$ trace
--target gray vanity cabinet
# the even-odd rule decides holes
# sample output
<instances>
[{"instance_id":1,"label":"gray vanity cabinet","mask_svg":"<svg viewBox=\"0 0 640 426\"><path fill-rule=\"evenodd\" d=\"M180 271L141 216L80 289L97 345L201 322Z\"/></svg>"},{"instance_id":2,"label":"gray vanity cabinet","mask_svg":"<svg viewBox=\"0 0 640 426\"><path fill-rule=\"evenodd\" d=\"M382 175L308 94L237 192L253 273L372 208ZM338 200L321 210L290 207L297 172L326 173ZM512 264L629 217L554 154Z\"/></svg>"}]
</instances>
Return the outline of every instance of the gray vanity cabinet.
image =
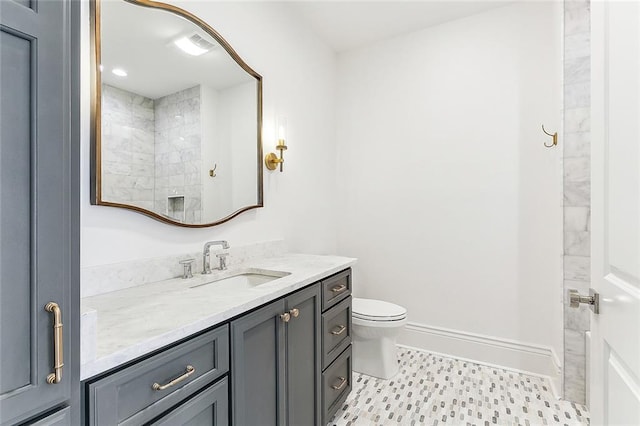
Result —
<instances>
[{"instance_id":1,"label":"gray vanity cabinet","mask_svg":"<svg viewBox=\"0 0 640 426\"><path fill-rule=\"evenodd\" d=\"M352 285L351 270L347 269L324 279L322 283L322 372L322 423L327 424L332 418L346 399L352 388L352 357L351 353L352 335L352 304L351 289Z\"/></svg>"},{"instance_id":2,"label":"gray vanity cabinet","mask_svg":"<svg viewBox=\"0 0 640 426\"><path fill-rule=\"evenodd\" d=\"M319 284L315 284L231 322L232 350L232 417L234 425L316 425L320 423L321 413L320 325L321 299Z\"/></svg>"},{"instance_id":3,"label":"gray vanity cabinet","mask_svg":"<svg viewBox=\"0 0 640 426\"><path fill-rule=\"evenodd\" d=\"M65 407L35 422L30 424L30 426L70 426L74 423L71 420L71 411L70 407Z\"/></svg>"},{"instance_id":4,"label":"gray vanity cabinet","mask_svg":"<svg viewBox=\"0 0 640 426\"><path fill-rule=\"evenodd\" d=\"M113 372L88 380L85 384L87 426L189 425L202 426L231 424L237 426L305 426L320 425L330 419L344 401L351 389L351 321L350 270L346 270L271 302L266 305L192 337Z\"/></svg>"},{"instance_id":5,"label":"gray vanity cabinet","mask_svg":"<svg viewBox=\"0 0 640 426\"><path fill-rule=\"evenodd\" d=\"M180 405L150 424L150 426L226 426L228 423L228 382L226 376L225 378Z\"/></svg>"},{"instance_id":6,"label":"gray vanity cabinet","mask_svg":"<svg viewBox=\"0 0 640 426\"><path fill-rule=\"evenodd\" d=\"M288 424L293 426L318 424L321 408L320 357L321 340L320 323L321 303L319 286L315 285L307 289L294 294L286 298L287 308L290 312L296 308L299 312L297 317L293 316L286 325L287 333L286 338L287 370L287 402Z\"/></svg>"},{"instance_id":7,"label":"gray vanity cabinet","mask_svg":"<svg viewBox=\"0 0 640 426\"><path fill-rule=\"evenodd\" d=\"M79 377L79 158L77 104L71 93L79 82L72 56L77 52L71 23L78 24L79 2L30 0L26 1L0 1L0 203L2 207L0 222L0 425L14 425L50 413L36 424L78 424Z\"/></svg>"},{"instance_id":8,"label":"gray vanity cabinet","mask_svg":"<svg viewBox=\"0 0 640 426\"><path fill-rule=\"evenodd\" d=\"M227 325L223 325L104 377L87 382L86 389L88 404L87 426L139 426L162 416L158 424L184 424L172 419L197 418L199 411L203 417L207 417L207 412L212 413L210 421L201 424L226 424L229 418L222 415L227 412L227 391L227 381L225 376L229 369L229 334ZM199 393L214 382L218 382L206 392ZM165 416L166 412L173 413ZM222 402L221 395L225 397Z\"/></svg>"},{"instance_id":9,"label":"gray vanity cabinet","mask_svg":"<svg viewBox=\"0 0 640 426\"><path fill-rule=\"evenodd\" d=\"M285 333L284 324L279 316L284 313L285 305L284 300L279 300L231 322L232 410L233 425L248 425L257 424L267 426L284 424L285 414L285 387L281 384L285 383L285 365L286 359L284 349Z\"/></svg>"}]
</instances>

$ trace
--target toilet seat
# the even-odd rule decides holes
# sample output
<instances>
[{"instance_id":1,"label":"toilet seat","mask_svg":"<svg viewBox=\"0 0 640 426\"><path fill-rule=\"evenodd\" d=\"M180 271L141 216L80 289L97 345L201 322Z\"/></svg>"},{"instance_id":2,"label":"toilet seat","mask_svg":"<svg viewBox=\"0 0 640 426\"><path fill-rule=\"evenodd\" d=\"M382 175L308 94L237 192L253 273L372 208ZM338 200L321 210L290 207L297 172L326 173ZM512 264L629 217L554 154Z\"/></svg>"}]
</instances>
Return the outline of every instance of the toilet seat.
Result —
<instances>
[{"instance_id":1,"label":"toilet seat","mask_svg":"<svg viewBox=\"0 0 640 426\"><path fill-rule=\"evenodd\" d=\"M352 314L353 318L368 321L385 322L400 321L406 319L407 311L405 308L388 302L372 299L353 298L352 305Z\"/></svg>"}]
</instances>

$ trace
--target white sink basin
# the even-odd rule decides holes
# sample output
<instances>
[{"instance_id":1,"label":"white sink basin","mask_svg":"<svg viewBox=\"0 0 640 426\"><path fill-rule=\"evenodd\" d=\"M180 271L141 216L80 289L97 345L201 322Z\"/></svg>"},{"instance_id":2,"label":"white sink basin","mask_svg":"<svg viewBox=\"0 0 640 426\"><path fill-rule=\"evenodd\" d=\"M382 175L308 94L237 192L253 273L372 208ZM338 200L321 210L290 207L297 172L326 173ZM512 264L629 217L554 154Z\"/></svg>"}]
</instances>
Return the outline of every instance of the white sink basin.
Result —
<instances>
[{"instance_id":1,"label":"white sink basin","mask_svg":"<svg viewBox=\"0 0 640 426\"><path fill-rule=\"evenodd\" d=\"M199 288L205 286L215 286L216 290L232 289L236 290L241 289L248 289L253 288L288 275L291 273L276 271L267 271L261 270L259 271L246 271L238 272L232 275L215 279L202 283L191 286L190 288Z\"/></svg>"}]
</instances>

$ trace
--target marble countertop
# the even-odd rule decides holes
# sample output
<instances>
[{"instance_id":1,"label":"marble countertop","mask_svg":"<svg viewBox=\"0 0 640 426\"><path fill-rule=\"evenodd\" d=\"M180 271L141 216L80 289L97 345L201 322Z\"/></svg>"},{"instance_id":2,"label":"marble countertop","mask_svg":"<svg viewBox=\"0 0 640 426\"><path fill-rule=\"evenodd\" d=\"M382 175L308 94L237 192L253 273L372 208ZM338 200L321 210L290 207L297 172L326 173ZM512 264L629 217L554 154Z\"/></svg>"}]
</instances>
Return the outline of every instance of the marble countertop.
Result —
<instances>
[{"instance_id":1,"label":"marble countertop","mask_svg":"<svg viewBox=\"0 0 640 426\"><path fill-rule=\"evenodd\" d=\"M252 260L225 271L218 271L210 275L195 274L193 278L185 280L178 278L142 285L100 295L83 298L81 304L83 319L90 318L91 326L82 326L82 338L81 380L87 379L229 319L349 267L356 263L356 259L343 257L295 254L285 254L281 256ZM198 285L243 271L251 272L270 271L289 273L285 276L252 288L235 288L221 283Z\"/></svg>"}]
</instances>

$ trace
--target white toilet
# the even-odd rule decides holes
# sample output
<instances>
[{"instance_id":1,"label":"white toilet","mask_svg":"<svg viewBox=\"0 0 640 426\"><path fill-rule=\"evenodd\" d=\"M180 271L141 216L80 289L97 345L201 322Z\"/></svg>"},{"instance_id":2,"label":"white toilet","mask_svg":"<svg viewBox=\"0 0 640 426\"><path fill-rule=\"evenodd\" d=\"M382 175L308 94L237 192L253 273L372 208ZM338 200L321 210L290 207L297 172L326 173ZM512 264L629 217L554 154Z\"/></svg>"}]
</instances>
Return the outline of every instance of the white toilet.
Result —
<instances>
[{"instance_id":1,"label":"white toilet","mask_svg":"<svg viewBox=\"0 0 640 426\"><path fill-rule=\"evenodd\" d=\"M396 339L400 331L407 323L407 310L400 306L387 302L371 299L353 298L352 307L353 349L353 371L385 379L391 379L398 371Z\"/></svg>"}]
</instances>

